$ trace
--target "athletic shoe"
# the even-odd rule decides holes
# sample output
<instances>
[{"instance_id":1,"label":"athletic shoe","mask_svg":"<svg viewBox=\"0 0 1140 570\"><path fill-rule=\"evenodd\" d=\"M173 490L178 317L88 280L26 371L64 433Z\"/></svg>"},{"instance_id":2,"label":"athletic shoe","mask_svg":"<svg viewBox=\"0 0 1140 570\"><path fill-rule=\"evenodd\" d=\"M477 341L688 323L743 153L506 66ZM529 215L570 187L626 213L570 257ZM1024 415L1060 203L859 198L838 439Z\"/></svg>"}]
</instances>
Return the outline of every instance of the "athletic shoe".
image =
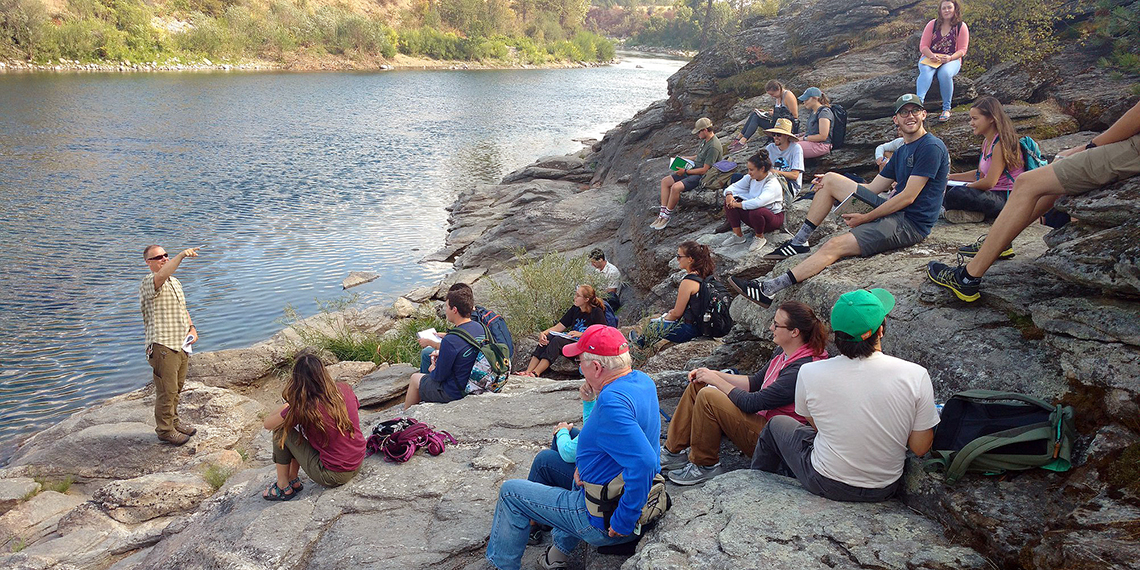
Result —
<instances>
[{"instance_id":1,"label":"athletic shoe","mask_svg":"<svg viewBox=\"0 0 1140 570\"><path fill-rule=\"evenodd\" d=\"M650 224L650 228L654 230L663 230L667 226L669 222L669 218L665 216L658 216L657 220Z\"/></svg>"},{"instance_id":2,"label":"athletic shoe","mask_svg":"<svg viewBox=\"0 0 1140 570\"><path fill-rule=\"evenodd\" d=\"M749 248L749 252L754 252L761 249L767 245L767 239L762 235L756 235L753 240Z\"/></svg>"},{"instance_id":3,"label":"athletic shoe","mask_svg":"<svg viewBox=\"0 0 1140 570\"><path fill-rule=\"evenodd\" d=\"M746 146L746 143L742 143L739 139L732 142L728 147L728 153L731 154L736 152L742 149Z\"/></svg>"},{"instance_id":4,"label":"athletic shoe","mask_svg":"<svg viewBox=\"0 0 1140 570\"><path fill-rule=\"evenodd\" d=\"M714 234L719 234L729 232L732 230L732 227L728 221L725 221L719 226L714 230Z\"/></svg>"},{"instance_id":5,"label":"athletic shoe","mask_svg":"<svg viewBox=\"0 0 1140 570\"><path fill-rule=\"evenodd\" d=\"M986 236L985 234L973 244L962 246L958 249L958 253L966 257L972 258L977 254L985 240ZM1011 245L999 254L998 259L1008 259L1014 257L1015 253Z\"/></svg>"},{"instance_id":6,"label":"athletic shoe","mask_svg":"<svg viewBox=\"0 0 1140 570\"><path fill-rule=\"evenodd\" d=\"M810 247L807 245L795 245L789 240L782 244L773 251L763 256L763 259L770 260L782 260L800 254L804 254L810 252Z\"/></svg>"},{"instance_id":7,"label":"athletic shoe","mask_svg":"<svg viewBox=\"0 0 1140 570\"><path fill-rule=\"evenodd\" d=\"M979 288L980 280L973 283L965 283L962 278L965 273L965 268L962 264L955 268L939 262L931 261L928 265L928 278L936 284L949 289L962 301L973 302L980 298Z\"/></svg>"},{"instance_id":8,"label":"athletic shoe","mask_svg":"<svg viewBox=\"0 0 1140 570\"><path fill-rule=\"evenodd\" d=\"M716 476L725 473L719 462L717 464L707 467L689 463L683 468L671 471L667 474L667 478L676 485L687 486L702 483Z\"/></svg>"},{"instance_id":9,"label":"athletic shoe","mask_svg":"<svg viewBox=\"0 0 1140 570\"><path fill-rule=\"evenodd\" d=\"M661 470L668 471L684 467L688 462L688 454L687 449L675 453L670 451L662 444L660 452Z\"/></svg>"},{"instance_id":10,"label":"athletic shoe","mask_svg":"<svg viewBox=\"0 0 1140 570\"><path fill-rule=\"evenodd\" d=\"M755 280L746 280L736 277L730 277L729 281L730 287L749 300L760 305L766 309L772 304L772 299L767 296L762 292L759 281Z\"/></svg>"},{"instance_id":11,"label":"athletic shoe","mask_svg":"<svg viewBox=\"0 0 1140 570\"><path fill-rule=\"evenodd\" d=\"M734 234L732 234L722 242L721 246L733 246L740 245L744 244L747 240L742 236L737 236Z\"/></svg>"},{"instance_id":12,"label":"athletic shoe","mask_svg":"<svg viewBox=\"0 0 1140 570\"><path fill-rule=\"evenodd\" d=\"M565 560L551 561L549 557L550 550L556 548L552 543L551 546L538 558L539 567L545 570L562 569L567 568L567 563Z\"/></svg>"},{"instance_id":13,"label":"athletic shoe","mask_svg":"<svg viewBox=\"0 0 1140 570\"><path fill-rule=\"evenodd\" d=\"M984 221L985 217L985 213L965 210L946 210L944 213L944 217L947 222L955 224L972 223L976 223Z\"/></svg>"}]
</instances>

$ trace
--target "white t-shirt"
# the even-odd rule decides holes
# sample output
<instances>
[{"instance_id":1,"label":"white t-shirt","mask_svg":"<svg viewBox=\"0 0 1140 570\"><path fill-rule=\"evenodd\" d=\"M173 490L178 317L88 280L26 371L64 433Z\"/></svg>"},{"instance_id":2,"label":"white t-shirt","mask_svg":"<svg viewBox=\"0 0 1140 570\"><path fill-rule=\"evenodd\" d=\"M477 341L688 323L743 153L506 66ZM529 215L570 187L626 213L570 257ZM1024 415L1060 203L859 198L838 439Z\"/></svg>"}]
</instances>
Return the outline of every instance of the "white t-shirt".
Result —
<instances>
[{"instance_id":1,"label":"white t-shirt","mask_svg":"<svg viewBox=\"0 0 1140 570\"><path fill-rule=\"evenodd\" d=\"M883 488L899 479L903 472L908 439L911 432L932 429L939 421L934 401L932 384L926 369L913 363L877 352L864 359L851 359L842 355L829 359L804 364L800 369L796 386L795 413L811 418L818 430L811 459L816 471L827 478L860 488Z\"/></svg>"},{"instance_id":2,"label":"white t-shirt","mask_svg":"<svg viewBox=\"0 0 1140 570\"><path fill-rule=\"evenodd\" d=\"M606 280L606 290L614 289L618 289L620 285L621 274L618 268L611 263L607 261L602 270L593 269L602 273Z\"/></svg>"},{"instance_id":3,"label":"white t-shirt","mask_svg":"<svg viewBox=\"0 0 1140 570\"><path fill-rule=\"evenodd\" d=\"M766 145L766 149L773 164L773 169L784 172L791 171L800 171L795 180L790 180L793 191L797 193L802 185L802 181L803 171L805 170L803 152L802 146L794 143L789 144L786 150L781 151L777 145L773 142Z\"/></svg>"}]
</instances>

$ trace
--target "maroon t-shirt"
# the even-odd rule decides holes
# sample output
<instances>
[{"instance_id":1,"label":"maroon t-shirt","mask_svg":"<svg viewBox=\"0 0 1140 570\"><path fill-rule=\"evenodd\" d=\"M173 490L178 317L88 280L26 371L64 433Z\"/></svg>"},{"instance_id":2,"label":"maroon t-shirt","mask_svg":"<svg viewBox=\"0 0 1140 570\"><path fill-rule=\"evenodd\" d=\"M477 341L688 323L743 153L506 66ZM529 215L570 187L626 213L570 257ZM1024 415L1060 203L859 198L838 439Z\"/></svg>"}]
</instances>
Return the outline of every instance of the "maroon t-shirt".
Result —
<instances>
[{"instance_id":1,"label":"maroon t-shirt","mask_svg":"<svg viewBox=\"0 0 1140 570\"><path fill-rule=\"evenodd\" d=\"M366 441L359 426L359 401L349 385L338 382L337 387L343 397L352 427L351 436L341 434L333 420L323 408L320 410L326 432L316 428L303 430L303 434L319 455L322 466L330 471L345 472L356 470L361 465L365 455ZM286 415L288 408L281 411L282 418Z\"/></svg>"}]
</instances>

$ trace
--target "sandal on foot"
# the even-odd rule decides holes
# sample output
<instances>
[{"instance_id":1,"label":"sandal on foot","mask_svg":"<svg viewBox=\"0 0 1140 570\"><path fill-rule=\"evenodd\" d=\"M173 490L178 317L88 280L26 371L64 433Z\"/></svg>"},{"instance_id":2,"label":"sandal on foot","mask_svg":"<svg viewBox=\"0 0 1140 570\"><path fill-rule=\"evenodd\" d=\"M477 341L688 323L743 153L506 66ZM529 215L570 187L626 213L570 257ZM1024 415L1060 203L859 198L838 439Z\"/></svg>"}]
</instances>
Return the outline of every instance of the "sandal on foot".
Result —
<instances>
[{"instance_id":1,"label":"sandal on foot","mask_svg":"<svg viewBox=\"0 0 1140 570\"><path fill-rule=\"evenodd\" d=\"M942 111L938 118L939 123L940 122L944 122L948 121L951 115L950 111Z\"/></svg>"},{"instance_id":2,"label":"sandal on foot","mask_svg":"<svg viewBox=\"0 0 1140 570\"><path fill-rule=\"evenodd\" d=\"M263 493L262 498L269 501L290 501L296 494L290 486L285 489L281 489L276 483L272 483Z\"/></svg>"},{"instance_id":3,"label":"sandal on foot","mask_svg":"<svg viewBox=\"0 0 1140 570\"><path fill-rule=\"evenodd\" d=\"M293 490L295 494L299 492L303 491L304 487L303 482L302 484L301 480L299 476L290 481L289 484Z\"/></svg>"}]
</instances>

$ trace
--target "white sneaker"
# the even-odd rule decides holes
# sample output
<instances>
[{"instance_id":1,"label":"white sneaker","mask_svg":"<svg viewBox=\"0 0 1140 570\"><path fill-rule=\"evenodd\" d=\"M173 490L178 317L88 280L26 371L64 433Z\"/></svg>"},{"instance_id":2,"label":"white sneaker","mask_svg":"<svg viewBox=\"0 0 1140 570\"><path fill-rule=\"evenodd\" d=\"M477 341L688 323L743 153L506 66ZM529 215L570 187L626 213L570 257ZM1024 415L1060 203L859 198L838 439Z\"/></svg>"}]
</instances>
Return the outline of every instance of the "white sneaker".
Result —
<instances>
[{"instance_id":1,"label":"white sneaker","mask_svg":"<svg viewBox=\"0 0 1140 570\"><path fill-rule=\"evenodd\" d=\"M665 216L659 216L656 221L650 224L650 228L654 230L661 230L665 228L668 224L669 218Z\"/></svg>"},{"instance_id":2,"label":"white sneaker","mask_svg":"<svg viewBox=\"0 0 1140 570\"><path fill-rule=\"evenodd\" d=\"M660 466L663 471L669 471L685 467L688 463L688 450L686 449L675 453L670 451L662 444L660 452Z\"/></svg>"},{"instance_id":3,"label":"white sneaker","mask_svg":"<svg viewBox=\"0 0 1140 570\"><path fill-rule=\"evenodd\" d=\"M730 234L729 237L724 240L721 245L724 246L734 246L744 244L747 240L742 236L737 236L734 234Z\"/></svg>"},{"instance_id":4,"label":"white sneaker","mask_svg":"<svg viewBox=\"0 0 1140 570\"><path fill-rule=\"evenodd\" d=\"M766 238L763 235L757 234L754 238L749 248L749 251L752 252L756 251L766 246L767 242Z\"/></svg>"},{"instance_id":5,"label":"white sneaker","mask_svg":"<svg viewBox=\"0 0 1140 570\"><path fill-rule=\"evenodd\" d=\"M689 463L683 468L671 471L667 474L667 478L675 484L682 486L686 486L698 484L706 481L716 476L725 473L719 462L714 465L707 467L697 465Z\"/></svg>"}]
</instances>

